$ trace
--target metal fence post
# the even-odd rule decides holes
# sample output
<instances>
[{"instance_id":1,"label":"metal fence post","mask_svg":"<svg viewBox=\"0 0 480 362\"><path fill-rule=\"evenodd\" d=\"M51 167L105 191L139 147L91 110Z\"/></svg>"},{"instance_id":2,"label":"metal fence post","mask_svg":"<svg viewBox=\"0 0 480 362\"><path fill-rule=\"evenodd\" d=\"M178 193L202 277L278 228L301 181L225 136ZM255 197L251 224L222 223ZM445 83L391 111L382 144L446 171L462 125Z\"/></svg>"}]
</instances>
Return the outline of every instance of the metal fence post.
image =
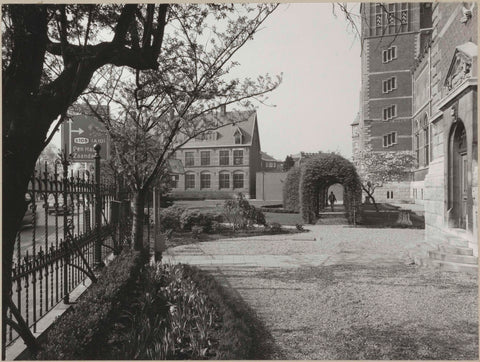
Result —
<instances>
[{"instance_id":1,"label":"metal fence post","mask_svg":"<svg viewBox=\"0 0 480 362\"><path fill-rule=\"evenodd\" d=\"M101 227L102 205L102 200L100 188L100 153L101 147L98 143L94 145L95 155L95 214L95 234L96 236L94 252L94 266L98 268L104 266L102 259L101 251L102 247L101 234Z\"/></svg>"},{"instance_id":2,"label":"metal fence post","mask_svg":"<svg viewBox=\"0 0 480 362\"><path fill-rule=\"evenodd\" d=\"M68 167L69 165L66 145L64 149L64 154L62 155L63 177L63 188L62 192L63 204L63 241L65 246L67 245L66 241L68 237L68 216L67 218L68 211L68 207L67 203L68 197ZM69 255L68 250L65 249L65 259L63 267L63 295L64 293L63 301L65 304L69 304L68 279Z\"/></svg>"}]
</instances>

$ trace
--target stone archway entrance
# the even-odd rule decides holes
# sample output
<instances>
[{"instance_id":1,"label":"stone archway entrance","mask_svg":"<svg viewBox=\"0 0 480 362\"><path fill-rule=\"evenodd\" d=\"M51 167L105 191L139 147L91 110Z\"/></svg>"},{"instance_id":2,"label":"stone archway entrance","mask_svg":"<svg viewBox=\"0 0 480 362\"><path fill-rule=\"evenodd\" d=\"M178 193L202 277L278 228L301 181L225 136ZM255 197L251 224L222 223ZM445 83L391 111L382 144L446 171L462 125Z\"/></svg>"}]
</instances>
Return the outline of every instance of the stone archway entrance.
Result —
<instances>
[{"instance_id":1,"label":"stone archway entrance","mask_svg":"<svg viewBox=\"0 0 480 362\"><path fill-rule=\"evenodd\" d=\"M457 121L450 136L449 149L450 147L449 158L449 193L448 197L449 221L449 226L464 229L468 228L468 192L469 188L468 169L467 140L465 128L462 121Z\"/></svg>"}]
</instances>

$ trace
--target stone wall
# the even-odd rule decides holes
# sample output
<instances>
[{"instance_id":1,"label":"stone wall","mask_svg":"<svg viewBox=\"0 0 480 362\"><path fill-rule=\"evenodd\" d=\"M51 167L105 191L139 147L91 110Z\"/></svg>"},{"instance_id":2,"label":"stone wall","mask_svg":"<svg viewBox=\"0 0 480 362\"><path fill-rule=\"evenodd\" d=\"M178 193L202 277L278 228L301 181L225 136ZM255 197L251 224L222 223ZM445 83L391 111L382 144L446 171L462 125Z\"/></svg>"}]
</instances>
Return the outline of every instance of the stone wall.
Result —
<instances>
[{"instance_id":1,"label":"stone wall","mask_svg":"<svg viewBox=\"0 0 480 362\"><path fill-rule=\"evenodd\" d=\"M425 188L424 181L414 181L412 182L411 183L411 188L410 192L411 196L412 199L415 204L424 205L425 193Z\"/></svg>"},{"instance_id":2,"label":"stone wall","mask_svg":"<svg viewBox=\"0 0 480 362\"><path fill-rule=\"evenodd\" d=\"M411 193L410 188L411 182L407 181L399 182L386 183L381 187L376 188L373 196L374 196L376 202L387 203L391 202L400 203L406 202L408 203L412 202Z\"/></svg>"},{"instance_id":3,"label":"stone wall","mask_svg":"<svg viewBox=\"0 0 480 362\"><path fill-rule=\"evenodd\" d=\"M283 188L284 182L286 178L286 172L256 172L256 199L266 201L279 201L279 203L283 203Z\"/></svg>"}]
</instances>

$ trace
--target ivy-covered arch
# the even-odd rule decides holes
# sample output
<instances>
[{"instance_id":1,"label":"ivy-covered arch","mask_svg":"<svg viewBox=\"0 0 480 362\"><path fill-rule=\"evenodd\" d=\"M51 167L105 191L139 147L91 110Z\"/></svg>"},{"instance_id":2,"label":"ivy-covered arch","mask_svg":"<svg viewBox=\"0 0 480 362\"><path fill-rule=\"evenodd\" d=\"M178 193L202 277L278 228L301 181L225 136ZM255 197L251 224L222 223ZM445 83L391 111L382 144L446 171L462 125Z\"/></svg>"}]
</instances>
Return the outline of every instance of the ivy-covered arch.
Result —
<instances>
[{"instance_id":1,"label":"ivy-covered arch","mask_svg":"<svg viewBox=\"0 0 480 362\"><path fill-rule=\"evenodd\" d=\"M354 215L353 209L356 205L360 205L362 192L360 180L354 165L349 161L340 155L331 153L324 153L310 159L301 167L299 186L299 202L301 215L305 223L314 223L321 207L326 205L326 193L329 187L336 183L342 184L344 188L344 204L348 220L352 224Z\"/></svg>"}]
</instances>

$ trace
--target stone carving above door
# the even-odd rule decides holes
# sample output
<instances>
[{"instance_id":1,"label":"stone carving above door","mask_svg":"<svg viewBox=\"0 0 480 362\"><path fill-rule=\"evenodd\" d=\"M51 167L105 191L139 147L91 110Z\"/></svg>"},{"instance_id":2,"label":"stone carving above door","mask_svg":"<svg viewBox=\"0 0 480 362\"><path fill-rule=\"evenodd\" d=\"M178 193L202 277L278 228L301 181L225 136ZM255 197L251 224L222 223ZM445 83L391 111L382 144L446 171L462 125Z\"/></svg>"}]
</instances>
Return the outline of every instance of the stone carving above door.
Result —
<instances>
[{"instance_id":1,"label":"stone carving above door","mask_svg":"<svg viewBox=\"0 0 480 362\"><path fill-rule=\"evenodd\" d=\"M454 89L462 83L465 79L473 77L473 68L472 68L476 61L477 53L477 45L471 42L466 43L461 45L456 48L445 82L445 86L448 93Z\"/></svg>"}]
</instances>

